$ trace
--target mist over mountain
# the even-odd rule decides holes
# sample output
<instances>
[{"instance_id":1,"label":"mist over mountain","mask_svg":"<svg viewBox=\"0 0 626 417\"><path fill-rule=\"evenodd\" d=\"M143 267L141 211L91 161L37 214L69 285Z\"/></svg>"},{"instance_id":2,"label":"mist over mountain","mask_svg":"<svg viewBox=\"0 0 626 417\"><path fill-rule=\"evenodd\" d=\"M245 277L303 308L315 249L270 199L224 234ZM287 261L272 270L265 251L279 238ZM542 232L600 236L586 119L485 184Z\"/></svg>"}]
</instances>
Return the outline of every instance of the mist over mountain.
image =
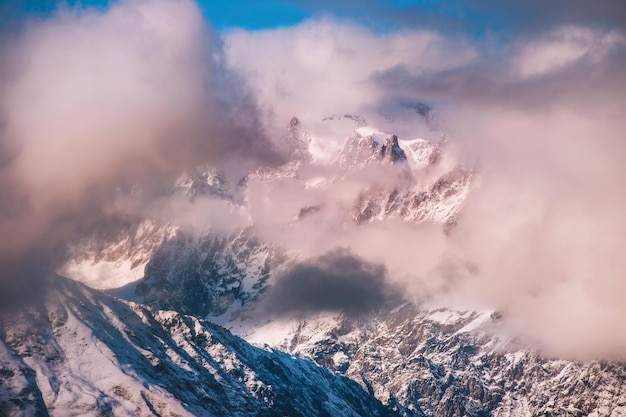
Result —
<instances>
[{"instance_id":1,"label":"mist over mountain","mask_svg":"<svg viewBox=\"0 0 626 417\"><path fill-rule=\"evenodd\" d=\"M24 253L35 253L53 269L62 263L67 243L92 232L104 223L110 228L113 217L142 215L169 179L173 181L186 168L210 161L220 164L226 160L242 172L260 162L271 164L281 160L260 128L255 107L220 62L222 53L218 36L203 19L194 1L129 1L112 4L109 10L61 9L45 20L25 23L22 28L8 35L0 50L2 62L0 116L2 120L0 183L2 190L2 215L0 225L3 235L12 237L2 241L2 275L15 275ZM142 184L142 195L131 192L136 184Z\"/></svg>"},{"instance_id":2,"label":"mist over mountain","mask_svg":"<svg viewBox=\"0 0 626 417\"><path fill-rule=\"evenodd\" d=\"M211 16L226 12L207 0L120 0L94 5L87 1L40 5L39 12L0 7L0 404L0 415L59 415L89 413L96 415L370 415L437 416L626 415L624 392L626 263L620 249L626 245L625 183L626 33L619 19L625 9L608 1L557 14L573 5L546 6L530 1L527 11L507 2L424 5L371 1L360 13L356 4L285 2L307 18L273 27L212 27ZM541 15L529 20L528 9Z\"/></svg>"}]
</instances>

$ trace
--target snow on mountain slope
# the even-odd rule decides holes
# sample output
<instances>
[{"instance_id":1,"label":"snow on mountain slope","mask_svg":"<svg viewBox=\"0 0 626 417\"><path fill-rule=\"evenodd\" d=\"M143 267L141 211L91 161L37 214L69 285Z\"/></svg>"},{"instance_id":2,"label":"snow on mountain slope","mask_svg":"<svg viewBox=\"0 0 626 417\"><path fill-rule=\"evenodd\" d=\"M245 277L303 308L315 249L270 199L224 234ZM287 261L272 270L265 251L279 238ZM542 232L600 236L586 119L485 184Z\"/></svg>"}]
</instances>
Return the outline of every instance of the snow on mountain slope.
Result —
<instances>
[{"instance_id":1,"label":"snow on mountain slope","mask_svg":"<svg viewBox=\"0 0 626 417\"><path fill-rule=\"evenodd\" d=\"M441 155L441 142L434 144L425 139L417 138L419 139L407 140L401 140L400 144L409 155L409 160L414 163L416 169L423 168L438 162Z\"/></svg>"},{"instance_id":2,"label":"snow on mountain slope","mask_svg":"<svg viewBox=\"0 0 626 417\"><path fill-rule=\"evenodd\" d=\"M206 165L198 167L190 172L184 174L178 179L174 186L175 192L184 194L192 198L198 196L211 196L228 200L233 200L234 191L224 176L215 168L209 165Z\"/></svg>"},{"instance_id":3,"label":"snow on mountain slope","mask_svg":"<svg viewBox=\"0 0 626 417\"><path fill-rule=\"evenodd\" d=\"M392 217L415 223L428 222L452 225L460 211L465 200L469 194L474 177L473 173L462 168L457 168L439 177L434 183L422 185L408 189L397 189L373 188L361 194L355 205L355 221L359 223L377 221Z\"/></svg>"},{"instance_id":4,"label":"snow on mountain slope","mask_svg":"<svg viewBox=\"0 0 626 417\"><path fill-rule=\"evenodd\" d=\"M405 158L399 157L405 160L408 153L410 166L414 170L424 168L429 165L437 162L441 151L439 143L432 143L424 139L403 140L392 134L383 132L371 126L359 127L349 136L339 157L339 165L350 170L367 163L377 160L377 152L382 153L383 148L391 138L396 138L396 146L400 149L395 151L404 154Z\"/></svg>"},{"instance_id":5,"label":"snow on mountain slope","mask_svg":"<svg viewBox=\"0 0 626 417\"><path fill-rule=\"evenodd\" d=\"M124 302L56 275L49 280L45 300L0 315L0 414L4 416L73 416L131 416L150 415L173 416L319 416L323 415L362 416L390 416L398 414L376 400L355 383L307 360L269 349L255 348L220 327L198 319L169 311L156 311L142 305Z\"/></svg>"},{"instance_id":6,"label":"snow on mountain slope","mask_svg":"<svg viewBox=\"0 0 626 417\"><path fill-rule=\"evenodd\" d=\"M284 318L266 323L251 318L229 324L234 332L255 343L271 342L272 346L299 355L310 357L320 364L352 378L385 403L395 404L436 417L487 416L527 417L532 416L626 416L626 364L593 361L585 363L546 358L501 333L501 317L498 313L462 311L443 309L429 310L406 304L367 316L352 318L337 314L323 313L315 316Z\"/></svg>"},{"instance_id":7,"label":"snow on mountain slope","mask_svg":"<svg viewBox=\"0 0 626 417\"><path fill-rule=\"evenodd\" d=\"M97 261L93 259L71 259L63 268L60 272L73 277L78 281L95 289L105 289L122 287L133 283L143 278L145 268L147 261L138 264L134 264L128 259L122 259L110 261L106 260L101 260Z\"/></svg>"},{"instance_id":8,"label":"snow on mountain slope","mask_svg":"<svg viewBox=\"0 0 626 417\"><path fill-rule=\"evenodd\" d=\"M88 237L73 246L71 259L58 271L61 275L68 276L93 288L100 289L118 288L136 282L144 276L144 269L146 265L152 258L155 252L161 245L175 234L177 228L166 225L164 226L156 223L150 219L135 219L127 221L126 227L114 228L120 232L113 235L97 235Z\"/></svg>"}]
</instances>

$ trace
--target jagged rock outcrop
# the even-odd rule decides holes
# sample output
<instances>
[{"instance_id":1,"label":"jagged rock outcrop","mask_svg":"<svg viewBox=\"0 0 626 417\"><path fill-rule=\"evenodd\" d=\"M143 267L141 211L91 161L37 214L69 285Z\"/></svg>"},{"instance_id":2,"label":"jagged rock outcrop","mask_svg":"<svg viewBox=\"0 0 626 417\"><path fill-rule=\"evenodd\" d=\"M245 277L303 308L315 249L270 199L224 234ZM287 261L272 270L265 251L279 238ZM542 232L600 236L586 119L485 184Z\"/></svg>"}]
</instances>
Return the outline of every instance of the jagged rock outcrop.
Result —
<instances>
[{"instance_id":1,"label":"jagged rock outcrop","mask_svg":"<svg viewBox=\"0 0 626 417\"><path fill-rule=\"evenodd\" d=\"M407 303L395 308L357 319L340 315L311 317L295 319L281 327L282 338L274 334L274 346L289 352L310 357L320 364L352 378L384 402L394 404L435 417L532 416L626 416L626 364L602 361L580 362L547 358L511 338L499 336L498 330L502 319L496 314L441 309L429 310ZM246 327L240 332L253 341L265 331L261 324L259 328Z\"/></svg>"},{"instance_id":2,"label":"jagged rock outcrop","mask_svg":"<svg viewBox=\"0 0 626 417\"><path fill-rule=\"evenodd\" d=\"M338 158L338 164L343 170L348 171L361 168L380 159L379 154L381 145L370 135L361 135L358 131L354 131L348 138Z\"/></svg>"},{"instance_id":3,"label":"jagged rock outcrop","mask_svg":"<svg viewBox=\"0 0 626 417\"><path fill-rule=\"evenodd\" d=\"M135 292L141 301L156 308L173 310L202 317L221 315L234 305L239 308L253 300L266 289L271 270L282 260L282 252L277 248L258 239L251 230L244 229L227 236L211 233L195 237L181 232L165 242L155 253L152 259L146 266L143 280L138 283Z\"/></svg>"},{"instance_id":4,"label":"jagged rock outcrop","mask_svg":"<svg viewBox=\"0 0 626 417\"><path fill-rule=\"evenodd\" d=\"M301 123L298 118L294 116L290 121L287 128L289 133L281 140L279 146L287 156L289 160L297 160L307 162L311 160L312 156L309 150L309 145L311 141L310 135L302 129Z\"/></svg>"},{"instance_id":5,"label":"jagged rock outcrop","mask_svg":"<svg viewBox=\"0 0 626 417\"><path fill-rule=\"evenodd\" d=\"M187 195L192 198L199 196L209 196L223 199L231 201L235 200L234 195L236 191L230 182L226 179L225 175L216 168L209 165L199 166L180 177L174 186L174 192Z\"/></svg>"},{"instance_id":6,"label":"jagged rock outcrop","mask_svg":"<svg viewBox=\"0 0 626 417\"><path fill-rule=\"evenodd\" d=\"M420 139L409 141L401 141L395 134L382 140L383 134L357 130L349 137L339 158L339 164L345 171L353 171L383 161L395 164L398 171L392 172L399 180L396 185L374 186L362 190L355 202L353 220L358 223L364 223L392 218L397 218L414 223L426 222L443 224L451 228L468 195L476 176L470 169L457 165L441 172L433 179L417 181L412 177L420 176L420 170L427 170L432 167L436 167L442 157L445 140L433 143ZM381 171L388 175L390 172Z\"/></svg>"},{"instance_id":7,"label":"jagged rock outcrop","mask_svg":"<svg viewBox=\"0 0 626 417\"><path fill-rule=\"evenodd\" d=\"M393 163L403 162L407 160L406 154L403 149L399 146L398 142L398 138L396 135L392 135L392 136L386 139L384 144L381 147L380 153L383 160Z\"/></svg>"},{"instance_id":8,"label":"jagged rock outcrop","mask_svg":"<svg viewBox=\"0 0 626 417\"><path fill-rule=\"evenodd\" d=\"M453 225L465 199L469 194L474 177L472 172L459 167L443 175L433 183L424 188L395 189L374 188L361 193L355 205L355 214L354 218L357 223L363 223L393 217L416 223L426 222L439 223L449 225Z\"/></svg>"}]
</instances>

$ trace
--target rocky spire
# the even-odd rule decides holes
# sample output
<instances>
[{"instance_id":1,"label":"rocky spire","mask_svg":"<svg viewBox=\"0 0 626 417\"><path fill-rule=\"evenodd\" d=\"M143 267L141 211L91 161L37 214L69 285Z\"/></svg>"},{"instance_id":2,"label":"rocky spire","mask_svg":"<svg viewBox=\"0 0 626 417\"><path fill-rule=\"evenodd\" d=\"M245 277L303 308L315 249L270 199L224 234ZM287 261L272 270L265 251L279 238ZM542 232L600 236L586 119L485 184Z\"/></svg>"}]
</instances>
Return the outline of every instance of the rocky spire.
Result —
<instances>
[{"instance_id":1,"label":"rocky spire","mask_svg":"<svg viewBox=\"0 0 626 417\"><path fill-rule=\"evenodd\" d=\"M380 152L383 159L388 160L393 163L400 162L408 160L403 149L399 146L398 139L397 135L393 135L385 140L385 144L381 148Z\"/></svg>"},{"instance_id":2,"label":"rocky spire","mask_svg":"<svg viewBox=\"0 0 626 417\"><path fill-rule=\"evenodd\" d=\"M288 156L290 160L310 161L312 158L308 148L311 141L311 138L308 133L301 131L302 125L298 118L294 116L290 121L287 127L288 129L288 133L280 145Z\"/></svg>"}]
</instances>

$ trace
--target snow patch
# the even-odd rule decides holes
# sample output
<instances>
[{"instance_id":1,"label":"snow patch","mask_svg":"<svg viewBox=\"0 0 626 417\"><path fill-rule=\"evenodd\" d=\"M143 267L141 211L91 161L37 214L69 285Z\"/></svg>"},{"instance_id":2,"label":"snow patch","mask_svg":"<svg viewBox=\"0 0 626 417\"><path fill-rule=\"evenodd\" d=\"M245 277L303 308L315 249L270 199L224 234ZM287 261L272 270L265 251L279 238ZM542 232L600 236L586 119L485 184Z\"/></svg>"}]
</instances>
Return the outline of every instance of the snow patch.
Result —
<instances>
[{"instance_id":1,"label":"snow patch","mask_svg":"<svg viewBox=\"0 0 626 417\"><path fill-rule=\"evenodd\" d=\"M58 272L59 274L80 282L94 289L105 290L119 288L135 282L144 277L144 272L147 262L135 265L129 260L105 261L95 262L91 260L72 260L62 267Z\"/></svg>"}]
</instances>

